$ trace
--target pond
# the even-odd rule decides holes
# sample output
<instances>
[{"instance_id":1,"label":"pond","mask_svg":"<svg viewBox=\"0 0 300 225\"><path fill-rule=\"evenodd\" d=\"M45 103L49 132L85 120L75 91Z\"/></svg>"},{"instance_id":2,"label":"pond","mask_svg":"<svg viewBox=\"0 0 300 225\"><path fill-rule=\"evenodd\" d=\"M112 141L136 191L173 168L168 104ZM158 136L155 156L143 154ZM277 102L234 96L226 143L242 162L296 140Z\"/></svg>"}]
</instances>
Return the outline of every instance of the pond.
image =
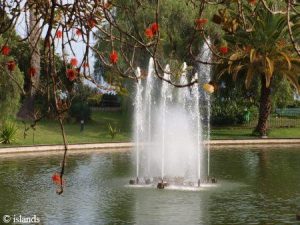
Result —
<instances>
[{"instance_id":1,"label":"pond","mask_svg":"<svg viewBox=\"0 0 300 225\"><path fill-rule=\"evenodd\" d=\"M36 215L41 220L40 224L73 224L171 224L202 224L206 225L213 224L298 224L295 215L300 209L300 150L296 148L258 148L254 149L216 149L211 152L211 173L218 178L218 186L211 188L206 188L200 191L185 191L130 188L125 186L134 173L134 167L130 151L124 152L73 154L69 155L67 164L65 193L61 197L55 193L56 187L52 184L51 177L61 161L62 155L48 155L5 157L0 157L0 221L4 215L17 216L31 216Z\"/></svg>"}]
</instances>

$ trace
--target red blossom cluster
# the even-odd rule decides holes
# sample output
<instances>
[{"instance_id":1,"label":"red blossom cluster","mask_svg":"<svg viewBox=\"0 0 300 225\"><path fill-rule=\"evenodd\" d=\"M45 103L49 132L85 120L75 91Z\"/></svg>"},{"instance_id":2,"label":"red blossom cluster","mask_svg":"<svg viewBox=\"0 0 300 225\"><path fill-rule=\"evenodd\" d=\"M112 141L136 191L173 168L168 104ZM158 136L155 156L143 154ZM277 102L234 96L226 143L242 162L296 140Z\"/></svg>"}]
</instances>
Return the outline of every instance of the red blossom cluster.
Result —
<instances>
[{"instance_id":1,"label":"red blossom cluster","mask_svg":"<svg viewBox=\"0 0 300 225\"><path fill-rule=\"evenodd\" d=\"M97 24L97 21L93 18L92 17L88 19L87 24L90 29L94 28Z\"/></svg>"},{"instance_id":2,"label":"red blossom cluster","mask_svg":"<svg viewBox=\"0 0 300 225\"><path fill-rule=\"evenodd\" d=\"M113 50L110 55L110 61L112 64L116 64L118 60L118 53L114 50Z\"/></svg>"},{"instance_id":3,"label":"red blossom cluster","mask_svg":"<svg viewBox=\"0 0 300 225\"><path fill-rule=\"evenodd\" d=\"M55 37L59 39L62 38L62 34L63 34L61 30L58 30L56 33Z\"/></svg>"},{"instance_id":4,"label":"red blossom cluster","mask_svg":"<svg viewBox=\"0 0 300 225\"><path fill-rule=\"evenodd\" d=\"M195 20L196 25L197 29L202 29L204 25L208 22L208 19L204 18L199 18Z\"/></svg>"},{"instance_id":5,"label":"red blossom cluster","mask_svg":"<svg viewBox=\"0 0 300 225\"><path fill-rule=\"evenodd\" d=\"M228 47L226 46L221 46L219 49L220 53L223 54L227 54L228 52Z\"/></svg>"},{"instance_id":6,"label":"red blossom cluster","mask_svg":"<svg viewBox=\"0 0 300 225\"><path fill-rule=\"evenodd\" d=\"M156 35L159 30L159 25L157 23L153 23L147 28L146 28L145 32L145 36L150 39L151 39Z\"/></svg>"},{"instance_id":7,"label":"red blossom cluster","mask_svg":"<svg viewBox=\"0 0 300 225\"><path fill-rule=\"evenodd\" d=\"M82 34L82 30L78 28L77 30L76 28L76 32L75 32L77 36L81 36Z\"/></svg>"},{"instance_id":8,"label":"red blossom cluster","mask_svg":"<svg viewBox=\"0 0 300 225\"><path fill-rule=\"evenodd\" d=\"M72 68L73 69L67 69L66 71L66 75L69 80L69 81L73 81L77 79L77 70L76 70Z\"/></svg>"},{"instance_id":9,"label":"red blossom cluster","mask_svg":"<svg viewBox=\"0 0 300 225\"><path fill-rule=\"evenodd\" d=\"M14 70L16 66L16 62L12 60L8 61L6 64L7 68L10 72L14 71Z\"/></svg>"},{"instance_id":10,"label":"red blossom cluster","mask_svg":"<svg viewBox=\"0 0 300 225\"><path fill-rule=\"evenodd\" d=\"M72 59L71 57L70 64L74 67L76 67L78 65L78 61L74 56Z\"/></svg>"},{"instance_id":11,"label":"red blossom cluster","mask_svg":"<svg viewBox=\"0 0 300 225\"><path fill-rule=\"evenodd\" d=\"M54 173L52 176L52 180L54 184L59 185L64 184L64 180L62 180L60 174L58 173Z\"/></svg>"},{"instance_id":12,"label":"red blossom cluster","mask_svg":"<svg viewBox=\"0 0 300 225\"><path fill-rule=\"evenodd\" d=\"M2 55L7 56L10 54L11 49L8 47L10 46L4 45L1 50Z\"/></svg>"}]
</instances>

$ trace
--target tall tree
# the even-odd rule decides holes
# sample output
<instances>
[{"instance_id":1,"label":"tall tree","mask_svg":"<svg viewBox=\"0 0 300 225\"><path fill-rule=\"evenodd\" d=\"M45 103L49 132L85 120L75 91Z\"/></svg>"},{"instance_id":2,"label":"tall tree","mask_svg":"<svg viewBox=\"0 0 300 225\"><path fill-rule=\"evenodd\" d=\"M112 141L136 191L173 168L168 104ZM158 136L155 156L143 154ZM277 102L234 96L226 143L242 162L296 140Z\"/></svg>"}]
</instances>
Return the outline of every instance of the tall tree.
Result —
<instances>
[{"instance_id":1,"label":"tall tree","mask_svg":"<svg viewBox=\"0 0 300 225\"><path fill-rule=\"evenodd\" d=\"M37 92L39 86L40 78L40 63L41 59L40 54L40 47L39 43L40 37L40 27L38 17L38 13L36 9L36 5L33 1L29 0L28 3L31 6L29 12L29 37L28 37L31 54L30 67L27 72L27 74L30 78L30 82L28 94L24 100L18 116L24 119L34 119L34 104L35 96Z\"/></svg>"},{"instance_id":2,"label":"tall tree","mask_svg":"<svg viewBox=\"0 0 300 225\"><path fill-rule=\"evenodd\" d=\"M254 132L262 136L267 136L267 121L271 111L271 100L272 88L274 88L274 80L275 76L282 76L286 79L299 91L298 75L300 72L300 60L294 51L292 46L286 40L288 34L287 29L285 16L272 13L259 7L255 12L250 11L244 22L251 25L249 29L244 29L242 24L236 24L236 31L230 30L223 23L223 27L226 33L224 37L228 44L228 47L232 50L229 54L229 61L223 64L225 68L222 73L226 72L231 75L236 82L238 75L244 75L245 83L245 87L249 88L251 83L257 75L261 84L259 106L259 116L257 125ZM233 21L235 17L231 17L225 10L220 13L229 21Z\"/></svg>"}]
</instances>

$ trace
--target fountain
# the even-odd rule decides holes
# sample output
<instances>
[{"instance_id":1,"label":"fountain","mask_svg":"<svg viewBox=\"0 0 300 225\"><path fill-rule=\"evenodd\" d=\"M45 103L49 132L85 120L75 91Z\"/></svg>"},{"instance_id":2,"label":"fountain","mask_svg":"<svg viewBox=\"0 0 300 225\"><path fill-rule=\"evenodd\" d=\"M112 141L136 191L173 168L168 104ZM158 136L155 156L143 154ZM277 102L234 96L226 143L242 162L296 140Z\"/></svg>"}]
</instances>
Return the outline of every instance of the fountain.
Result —
<instances>
[{"instance_id":1,"label":"fountain","mask_svg":"<svg viewBox=\"0 0 300 225\"><path fill-rule=\"evenodd\" d=\"M211 105L210 94L202 90L200 90L200 103L202 107L200 109L200 114L202 115L202 119L204 138L207 142L206 148L207 156L207 177L209 180L210 176L210 148L209 144L210 136L210 123ZM202 85L211 81L211 65L206 65L199 63L198 66L198 70L201 75L198 79L198 82L200 86L204 86ZM210 61L211 57L212 57L212 53L209 48L211 44L210 39L208 39L208 42L204 44L201 51L198 57L201 61Z\"/></svg>"},{"instance_id":2,"label":"fountain","mask_svg":"<svg viewBox=\"0 0 300 225\"><path fill-rule=\"evenodd\" d=\"M135 121L135 132L136 152L136 183L139 183L140 167L140 160L141 144L142 138L141 140L141 135L143 132L143 123L142 104L142 93L143 89L141 84L141 80L139 79L138 78L136 90L135 107L135 116L136 120ZM136 72L137 73L137 77L140 77L140 69L138 68ZM133 183L132 180L131 183Z\"/></svg>"},{"instance_id":3,"label":"fountain","mask_svg":"<svg viewBox=\"0 0 300 225\"><path fill-rule=\"evenodd\" d=\"M130 180L130 184L135 186L165 188L174 189L174 188L195 190L206 185L212 179L208 179L210 170L209 147L205 147L203 139L209 139L209 130L205 132L202 130L209 129L209 118L210 110L209 95L202 91L199 84L206 82L210 75L203 75L203 73L211 72L207 65L204 70L201 66L199 72L193 75L188 73L186 62L182 67L182 74L179 80L180 84L184 85L191 79L198 80L198 84L193 85L192 87L176 88L167 82L162 82L156 78L153 67L154 67L153 59L150 59L147 79L143 82L139 80L136 84L135 107L135 145L136 178ZM166 65L163 77L167 80L173 79L170 75L170 66ZM203 57L211 57L207 52L205 45L201 53ZM139 67L137 70L137 77L141 76ZM207 155L207 160L203 160L205 155ZM204 137L201 133L205 133Z\"/></svg>"}]
</instances>

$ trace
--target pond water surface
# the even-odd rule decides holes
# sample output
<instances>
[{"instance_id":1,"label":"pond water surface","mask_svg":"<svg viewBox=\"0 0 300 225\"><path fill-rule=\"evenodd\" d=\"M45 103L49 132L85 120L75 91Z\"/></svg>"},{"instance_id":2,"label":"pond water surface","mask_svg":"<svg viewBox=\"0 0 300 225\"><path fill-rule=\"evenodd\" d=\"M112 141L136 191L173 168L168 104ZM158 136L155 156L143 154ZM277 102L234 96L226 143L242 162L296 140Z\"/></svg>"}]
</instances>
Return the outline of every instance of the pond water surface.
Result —
<instances>
[{"instance_id":1,"label":"pond water surface","mask_svg":"<svg viewBox=\"0 0 300 225\"><path fill-rule=\"evenodd\" d=\"M300 209L300 148L257 148L255 149L216 149L211 152L211 173L218 178L218 186L195 192L189 191L164 190L129 188L125 186L134 173L131 152L123 152L74 154L68 156L66 176L66 187L63 196L58 196L55 192L56 187L52 184L51 177L54 171L58 168L62 155L51 155L6 157L0 156L0 225L3 215L37 216L41 220L40 224L58 225L65 224L143 224L147 225L158 224L171 225L175 224L184 225L201 224L205 225L250 224L298 224L295 215Z\"/></svg>"}]
</instances>

